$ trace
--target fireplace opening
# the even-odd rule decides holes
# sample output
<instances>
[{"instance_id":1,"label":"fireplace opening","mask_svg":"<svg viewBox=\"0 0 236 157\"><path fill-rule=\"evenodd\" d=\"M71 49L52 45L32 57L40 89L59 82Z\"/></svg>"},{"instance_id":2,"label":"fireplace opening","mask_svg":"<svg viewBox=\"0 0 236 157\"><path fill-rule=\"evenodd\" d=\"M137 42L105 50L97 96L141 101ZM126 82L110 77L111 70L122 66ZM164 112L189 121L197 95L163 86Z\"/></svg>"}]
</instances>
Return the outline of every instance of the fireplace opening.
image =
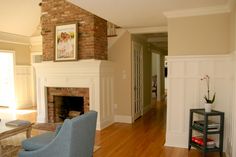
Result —
<instances>
[{"instance_id":1,"label":"fireplace opening","mask_svg":"<svg viewBox=\"0 0 236 157\"><path fill-rule=\"evenodd\" d=\"M72 118L76 116L80 115L84 113L84 99L83 97L75 96L54 96L55 112L55 117L56 121L63 121L68 118Z\"/></svg>"}]
</instances>

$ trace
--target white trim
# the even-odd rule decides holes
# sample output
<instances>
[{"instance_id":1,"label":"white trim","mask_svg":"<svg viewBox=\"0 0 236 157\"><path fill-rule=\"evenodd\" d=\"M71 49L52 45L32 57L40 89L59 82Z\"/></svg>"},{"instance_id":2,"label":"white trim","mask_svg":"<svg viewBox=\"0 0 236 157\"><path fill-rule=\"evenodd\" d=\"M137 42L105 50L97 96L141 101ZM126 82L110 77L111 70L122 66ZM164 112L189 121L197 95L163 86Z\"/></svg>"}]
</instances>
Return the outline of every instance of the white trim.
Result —
<instances>
[{"instance_id":1,"label":"white trim","mask_svg":"<svg viewBox=\"0 0 236 157\"><path fill-rule=\"evenodd\" d=\"M31 45L42 45L42 36L33 36L35 37L31 37L30 40Z\"/></svg>"},{"instance_id":2,"label":"white trim","mask_svg":"<svg viewBox=\"0 0 236 157\"><path fill-rule=\"evenodd\" d=\"M30 45L30 37L26 36L18 35L9 33L1 32L0 30L0 35L1 37L0 42L9 43L15 44L26 45Z\"/></svg>"},{"instance_id":3,"label":"white trim","mask_svg":"<svg viewBox=\"0 0 236 157\"><path fill-rule=\"evenodd\" d=\"M163 14L168 18L185 17L194 16L207 15L223 13L228 13L232 10L231 9L229 5L223 5L225 6L220 6L208 7L192 9L180 10L164 12Z\"/></svg>"},{"instance_id":4,"label":"white trim","mask_svg":"<svg viewBox=\"0 0 236 157\"><path fill-rule=\"evenodd\" d=\"M115 122L125 123L129 123L130 125L132 122L132 117L131 116L121 115L115 115Z\"/></svg>"},{"instance_id":5,"label":"white trim","mask_svg":"<svg viewBox=\"0 0 236 157\"><path fill-rule=\"evenodd\" d=\"M166 58L168 61L175 60L196 60L201 59L205 60L206 58L208 61L209 57L211 59L219 59L221 60L227 58L232 58L232 55L231 54L228 54L224 55L194 55L178 56L166 56Z\"/></svg>"},{"instance_id":6,"label":"white trim","mask_svg":"<svg viewBox=\"0 0 236 157\"><path fill-rule=\"evenodd\" d=\"M188 144L188 139L189 109L194 108L202 108L203 106L204 100L202 99L205 91L203 83L201 83L200 78L206 74L210 75L212 80L212 90L218 94L217 99L214 105L215 109L225 112L225 128L224 147L225 145L224 151L226 150L227 144L231 142L229 139L231 139L231 127L232 123L231 116L232 110L233 88L232 62L233 60L232 54L225 55L209 55L187 56L167 56L168 68L168 76L167 113L166 136L166 146L181 147L186 148Z\"/></svg>"},{"instance_id":7,"label":"white trim","mask_svg":"<svg viewBox=\"0 0 236 157\"><path fill-rule=\"evenodd\" d=\"M173 147L186 148L187 148L188 139L187 136L188 138L188 133L171 132L167 132L166 135L166 141L165 146Z\"/></svg>"},{"instance_id":8,"label":"white trim","mask_svg":"<svg viewBox=\"0 0 236 157\"><path fill-rule=\"evenodd\" d=\"M114 118L113 106L110 104L114 104L113 99L113 70L112 63L108 61L105 61L90 59L86 60L82 60L71 62L59 62L47 61L40 63L36 63L33 65L36 71L36 82L37 114L37 122L47 122L48 118L47 103L47 87L64 87L71 88L69 87L82 88L89 88L89 98L90 110L94 110L98 112L97 125L97 129L99 130L106 127L112 123Z\"/></svg>"},{"instance_id":9,"label":"white trim","mask_svg":"<svg viewBox=\"0 0 236 157\"><path fill-rule=\"evenodd\" d=\"M167 32L168 31L167 26L162 26L164 27L146 27L132 28L125 28L127 29L129 33L134 34L150 33Z\"/></svg>"},{"instance_id":10,"label":"white trim","mask_svg":"<svg viewBox=\"0 0 236 157\"><path fill-rule=\"evenodd\" d=\"M18 42L16 42L8 40L4 40L0 39L0 42L4 43L8 43L22 45L30 45L30 43Z\"/></svg>"}]
</instances>

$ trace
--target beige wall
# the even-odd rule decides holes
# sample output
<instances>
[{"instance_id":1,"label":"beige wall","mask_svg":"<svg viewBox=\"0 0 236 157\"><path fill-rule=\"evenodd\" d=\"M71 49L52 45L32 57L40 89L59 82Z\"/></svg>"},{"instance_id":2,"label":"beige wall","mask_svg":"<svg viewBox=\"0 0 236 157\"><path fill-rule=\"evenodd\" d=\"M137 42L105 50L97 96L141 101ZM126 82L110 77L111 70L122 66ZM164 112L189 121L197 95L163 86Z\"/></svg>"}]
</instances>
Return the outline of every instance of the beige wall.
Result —
<instances>
[{"instance_id":1,"label":"beige wall","mask_svg":"<svg viewBox=\"0 0 236 157\"><path fill-rule=\"evenodd\" d=\"M16 65L30 65L30 50L29 45L17 44L10 43L0 42L0 50L8 50L15 51L15 59Z\"/></svg>"},{"instance_id":2,"label":"beige wall","mask_svg":"<svg viewBox=\"0 0 236 157\"><path fill-rule=\"evenodd\" d=\"M236 51L236 29L235 31L236 27L235 29L236 25L236 12L234 9L230 15L230 50L232 53L235 49Z\"/></svg>"},{"instance_id":3,"label":"beige wall","mask_svg":"<svg viewBox=\"0 0 236 157\"><path fill-rule=\"evenodd\" d=\"M149 49L148 50L147 44L143 43L144 45L143 63L143 84L144 88L143 90L144 109L146 108L144 107L151 105L151 98L152 90L151 86L152 76L152 54Z\"/></svg>"},{"instance_id":4,"label":"beige wall","mask_svg":"<svg viewBox=\"0 0 236 157\"><path fill-rule=\"evenodd\" d=\"M113 45L108 51L108 59L114 63L114 103L117 104L117 108L115 110L115 114L118 115L124 115L131 116L132 112L131 107L131 60L131 34L126 31Z\"/></svg>"},{"instance_id":5,"label":"beige wall","mask_svg":"<svg viewBox=\"0 0 236 157\"><path fill-rule=\"evenodd\" d=\"M40 45L32 45L31 48L31 53L38 52L42 52L42 44Z\"/></svg>"},{"instance_id":6,"label":"beige wall","mask_svg":"<svg viewBox=\"0 0 236 157\"><path fill-rule=\"evenodd\" d=\"M225 54L230 52L230 29L229 31L230 25L230 14L227 13L223 14L217 14L201 16L184 17L178 18L168 18L168 51L169 49L168 55L208 55L221 54Z\"/></svg>"}]
</instances>

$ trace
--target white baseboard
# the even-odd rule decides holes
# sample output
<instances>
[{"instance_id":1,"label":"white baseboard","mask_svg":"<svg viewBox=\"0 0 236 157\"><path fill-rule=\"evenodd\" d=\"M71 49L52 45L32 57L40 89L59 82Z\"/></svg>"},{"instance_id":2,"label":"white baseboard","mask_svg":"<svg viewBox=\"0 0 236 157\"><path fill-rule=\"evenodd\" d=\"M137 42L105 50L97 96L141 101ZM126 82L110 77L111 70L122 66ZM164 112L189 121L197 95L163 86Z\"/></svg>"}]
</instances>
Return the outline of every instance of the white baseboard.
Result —
<instances>
[{"instance_id":1,"label":"white baseboard","mask_svg":"<svg viewBox=\"0 0 236 157\"><path fill-rule=\"evenodd\" d=\"M121 115L115 115L115 122L125 123L129 123L130 125L132 122L132 117L131 116Z\"/></svg>"},{"instance_id":2,"label":"white baseboard","mask_svg":"<svg viewBox=\"0 0 236 157\"><path fill-rule=\"evenodd\" d=\"M111 117L108 119L104 120L99 123L97 123L97 130L101 130L104 129L114 123L114 121L112 117Z\"/></svg>"}]
</instances>

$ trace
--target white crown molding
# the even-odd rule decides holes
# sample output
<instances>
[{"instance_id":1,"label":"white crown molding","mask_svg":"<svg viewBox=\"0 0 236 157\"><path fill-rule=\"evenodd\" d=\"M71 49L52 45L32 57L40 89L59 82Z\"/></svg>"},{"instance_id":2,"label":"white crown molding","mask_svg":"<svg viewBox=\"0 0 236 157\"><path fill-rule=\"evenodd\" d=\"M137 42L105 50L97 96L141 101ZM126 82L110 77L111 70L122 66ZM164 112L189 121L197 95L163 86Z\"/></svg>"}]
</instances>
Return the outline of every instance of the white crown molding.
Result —
<instances>
[{"instance_id":1,"label":"white crown molding","mask_svg":"<svg viewBox=\"0 0 236 157\"><path fill-rule=\"evenodd\" d=\"M168 31L167 26L164 26L160 27L146 27L132 28L125 28L127 29L129 33L134 34L150 33L168 32L166 31Z\"/></svg>"},{"instance_id":2,"label":"white crown molding","mask_svg":"<svg viewBox=\"0 0 236 157\"><path fill-rule=\"evenodd\" d=\"M29 37L20 35L13 34L4 32L0 32L0 42L7 43L15 44L24 45L30 45Z\"/></svg>"},{"instance_id":3,"label":"white crown molding","mask_svg":"<svg viewBox=\"0 0 236 157\"><path fill-rule=\"evenodd\" d=\"M191 55L175 56L166 56L166 58L168 61L175 60L179 60L177 59L181 60L185 60L200 59L204 59L202 60L209 59L216 59L223 60L221 59L231 58L232 60L232 54L223 54L221 55Z\"/></svg>"},{"instance_id":4,"label":"white crown molding","mask_svg":"<svg viewBox=\"0 0 236 157\"><path fill-rule=\"evenodd\" d=\"M39 36L35 36L30 38L30 41L31 45L42 45L42 36L41 35Z\"/></svg>"},{"instance_id":5,"label":"white crown molding","mask_svg":"<svg viewBox=\"0 0 236 157\"><path fill-rule=\"evenodd\" d=\"M223 13L229 13L231 10L231 4L226 4L228 5L220 6L208 7L192 9L180 10L164 12L163 14L168 18L186 17L193 16L207 15Z\"/></svg>"},{"instance_id":6,"label":"white crown molding","mask_svg":"<svg viewBox=\"0 0 236 157\"><path fill-rule=\"evenodd\" d=\"M22 45L31 45L28 43L20 42L16 42L8 40L1 40L0 38L0 42L5 43L13 44Z\"/></svg>"}]
</instances>

